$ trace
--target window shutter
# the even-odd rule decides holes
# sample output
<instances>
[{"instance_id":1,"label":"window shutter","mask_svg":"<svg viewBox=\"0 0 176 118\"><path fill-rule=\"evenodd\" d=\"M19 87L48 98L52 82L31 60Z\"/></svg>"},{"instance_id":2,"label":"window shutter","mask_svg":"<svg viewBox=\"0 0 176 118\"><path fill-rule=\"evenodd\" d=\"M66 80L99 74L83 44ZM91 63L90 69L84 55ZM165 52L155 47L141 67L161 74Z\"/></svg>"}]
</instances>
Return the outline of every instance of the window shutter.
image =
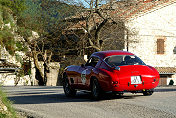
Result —
<instances>
[{"instance_id":1,"label":"window shutter","mask_svg":"<svg viewBox=\"0 0 176 118\"><path fill-rule=\"evenodd\" d=\"M164 54L164 39L157 39L157 54Z\"/></svg>"}]
</instances>

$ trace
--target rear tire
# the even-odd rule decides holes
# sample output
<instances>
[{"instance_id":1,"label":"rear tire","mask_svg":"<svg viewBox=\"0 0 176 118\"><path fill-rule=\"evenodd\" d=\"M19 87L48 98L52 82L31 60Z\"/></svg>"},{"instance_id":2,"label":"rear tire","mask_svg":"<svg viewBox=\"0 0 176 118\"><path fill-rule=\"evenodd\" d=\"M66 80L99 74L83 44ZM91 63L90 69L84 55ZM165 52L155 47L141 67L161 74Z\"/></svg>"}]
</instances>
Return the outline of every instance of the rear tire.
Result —
<instances>
[{"instance_id":1,"label":"rear tire","mask_svg":"<svg viewBox=\"0 0 176 118\"><path fill-rule=\"evenodd\" d=\"M63 79L64 79L63 87L65 95L68 97L72 97L75 96L77 91L70 86L68 78L66 74L65 74Z\"/></svg>"},{"instance_id":2,"label":"rear tire","mask_svg":"<svg viewBox=\"0 0 176 118\"><path fill-rule=\"evenodd\" d=\"M151 96L153 94L154 90L155 89L149 89L151 90L146 90L142 92L144 96Z\"/></svg>"},{"instance_id":3,"label":"rear tire","mask_svg":"<svg viewBox=\"0 0 176 118\"><path fill-rule=\"evenodd\" d=\"M99 84L97 79L93 79L91 85L91 94L93 99L95 100L99 100L102 94L102 92Z\"/></svg>"}]
</instances>

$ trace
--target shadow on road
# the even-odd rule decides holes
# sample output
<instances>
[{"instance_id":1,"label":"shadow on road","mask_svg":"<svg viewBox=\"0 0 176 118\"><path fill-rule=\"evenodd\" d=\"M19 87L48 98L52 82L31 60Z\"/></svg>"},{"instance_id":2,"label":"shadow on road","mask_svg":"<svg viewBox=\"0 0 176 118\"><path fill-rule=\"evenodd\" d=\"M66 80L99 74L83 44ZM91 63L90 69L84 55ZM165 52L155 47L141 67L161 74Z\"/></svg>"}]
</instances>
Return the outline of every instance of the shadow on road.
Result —
<instances>
[{"instance_id":1,"label":"shadow on road","mask_svg":"<svg viewBox=\"0 0 176 118\"><path fill-rule=\"evenodd\" d=\"M32 93L31 96L29 93L25 94L23 94L19 96L20 93L19 92L18 96L14 96L8 97L10 100L14 102L14 104L38 104L53 103L57 103L74 102L94 102L96 101L92 100L90 94L86 93L79 92L75 97L69 97L69 98L64 95L66 94L50 94L52 93L46 94L47 93L40 95L36 95ZM136 95L138 94L127 96L128 95L121 96L117 95L113 95L109 93L106 93L99 101L107 100L118 99L135 99L133 98L138 97L143 96L141 95Z\"/></svg>"},{"instance_id":2,"label":"shadow on road","mask_svg":"<svg viewBox=\"0 0 176 118\"><path fill-rule=\"evenodd\" d=\"M158 92L171 92L176 91L176 89L172 88L159 88L161 89L156 89L153 91Z\"/></svg>"},{"instance_id":3,"label":"shadow on road","mask_svg":"<svg viewBox=\"0 0 176 118\"><path fill-rule=\"evenodd\" d=\"M62 87L29 87L23 88L23 89L19 87L18 89L17 87L17 91L12 92L13 88L7 91L8 94L9 92L9 96L8 98L13 101L14 101L14 104L38 104L57 103L74 102L95 102L95 101L91 99L90 93L88 93L78 92L76 96L71 98L69 98L64 95ZM125 94L122 96L115 95L117 96L115 96L109 93L106 93L101 99L100 101L106 100L121 99L136 99L134 98L144 96L141 94ZM155 89L155 92L171 92L176 91L176 87L159 87Z\"/></svg>"}]
</instances>

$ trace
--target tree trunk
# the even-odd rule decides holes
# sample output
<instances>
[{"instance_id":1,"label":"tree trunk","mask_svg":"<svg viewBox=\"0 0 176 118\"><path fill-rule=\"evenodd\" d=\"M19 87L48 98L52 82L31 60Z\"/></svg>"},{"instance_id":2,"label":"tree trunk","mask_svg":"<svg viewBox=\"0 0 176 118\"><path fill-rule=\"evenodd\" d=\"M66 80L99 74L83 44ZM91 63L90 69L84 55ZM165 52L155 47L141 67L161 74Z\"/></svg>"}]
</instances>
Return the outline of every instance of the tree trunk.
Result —
<instances>
[{"instance_id":1,"label":"tree trunk","mask_svg":"<svg viewBox=\"0 0 176 118\"><path fill-rule=\"evenodd\" d=\"M38 53L36 51L32 51L34 61L36 72L35 78L38 80L38 85L40 86L44 86L45 84L44 80L44 76L41 69L39 65L38 58Z\"/></svg>"},{"instance_id":2,"label":"tree trunk","mask_svg":"<svg viewBox=\"0 0 176 118\"><path fill-rule=\"evenodd\" d=\"M39 69L35 66L36 72L35 77L38 81L38 85L40 86L44 86L45 84L43 80L43 77L42 77Z\"/></svg>"},{"instance_id":3,"label":"tree trunk","mask_svg":"<svg viewBox=\"0 0 176 118\"><path fill-rule=\"evenodd\" d=\"M43 67L44 65L44 85L46 85L48 77L47 79L47 73L49 73L49 70L46 63L44 61Z\"/></svg>"}]
</instances>

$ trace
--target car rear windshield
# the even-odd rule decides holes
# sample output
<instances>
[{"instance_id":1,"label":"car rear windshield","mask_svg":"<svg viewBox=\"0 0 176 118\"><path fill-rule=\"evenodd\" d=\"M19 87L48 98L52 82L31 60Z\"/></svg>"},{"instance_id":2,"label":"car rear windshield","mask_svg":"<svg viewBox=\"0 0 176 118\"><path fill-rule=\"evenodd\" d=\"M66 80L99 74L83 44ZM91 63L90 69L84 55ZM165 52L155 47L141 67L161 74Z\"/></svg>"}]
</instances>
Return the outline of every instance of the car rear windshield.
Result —
<instances>
[{"instance_id":1,"label":"car rear windshield","mask_svg":"<svg viewBox=\"0 0 176 118\"><path fill-rule=\"evenodd\" d=\"M145 64L141 59L136 56L132 55L115 55L107 57L104 59L106 63L112 67L120 66L131 65L145 65Z\"/></svg>"}]
</instances>

